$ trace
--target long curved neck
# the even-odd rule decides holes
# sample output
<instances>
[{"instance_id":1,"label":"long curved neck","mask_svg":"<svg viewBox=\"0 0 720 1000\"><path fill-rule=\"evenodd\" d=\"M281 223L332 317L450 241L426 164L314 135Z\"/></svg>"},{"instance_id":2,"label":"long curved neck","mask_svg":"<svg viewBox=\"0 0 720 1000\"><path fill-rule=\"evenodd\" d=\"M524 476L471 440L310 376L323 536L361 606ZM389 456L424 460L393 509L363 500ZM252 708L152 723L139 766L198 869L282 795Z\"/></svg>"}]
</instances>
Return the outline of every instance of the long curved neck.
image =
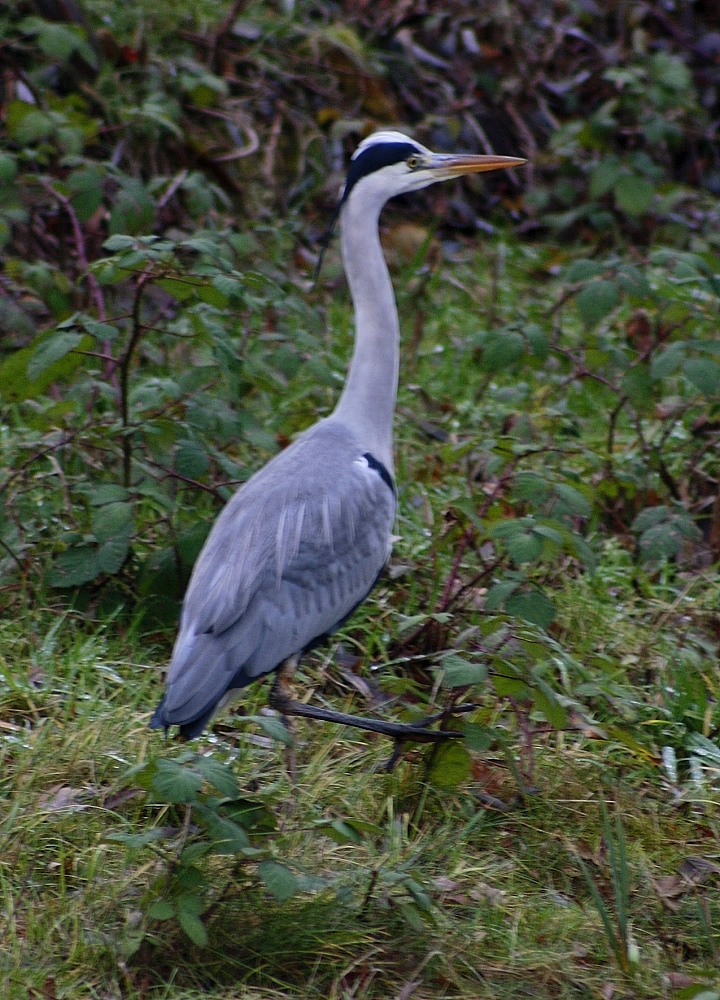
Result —
<instances>
[{"instance_id":1,"label":"long curved neck","mask_svg":"<svg viewBox=\"0 0 720 1000\"><path fill-rule=\"evenodd\" d=\"M392 285L379 239L379 216L383 203L360 183L354 189L343 208L341 217L342 255L355 313L355 346L344 389L333 415L345 423L359 436L363 446L392 472L393 468L392 442L393 434L393 419L398 382L400 337L398 316Z\"/></svg>"}]
</instances>

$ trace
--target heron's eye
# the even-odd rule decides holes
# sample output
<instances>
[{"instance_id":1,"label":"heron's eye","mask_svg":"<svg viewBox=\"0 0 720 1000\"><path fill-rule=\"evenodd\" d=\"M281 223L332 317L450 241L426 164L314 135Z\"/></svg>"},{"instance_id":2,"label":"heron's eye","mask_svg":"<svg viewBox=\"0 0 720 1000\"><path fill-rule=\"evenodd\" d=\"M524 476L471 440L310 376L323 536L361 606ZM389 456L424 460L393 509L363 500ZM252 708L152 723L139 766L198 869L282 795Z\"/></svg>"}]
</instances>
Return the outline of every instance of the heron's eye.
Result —
<instances>
[{"instance_id":1,"label":"heron's eye","mask_svg":"<svg viewBox=\"0 0 720 1000\"><path fill-rule=\"evenodd\" d=\"M418 169L421 165L421 158L416 155L412 155L406 160L407 166L410 170L414 170Z\"/></svg>"}]
</instances>

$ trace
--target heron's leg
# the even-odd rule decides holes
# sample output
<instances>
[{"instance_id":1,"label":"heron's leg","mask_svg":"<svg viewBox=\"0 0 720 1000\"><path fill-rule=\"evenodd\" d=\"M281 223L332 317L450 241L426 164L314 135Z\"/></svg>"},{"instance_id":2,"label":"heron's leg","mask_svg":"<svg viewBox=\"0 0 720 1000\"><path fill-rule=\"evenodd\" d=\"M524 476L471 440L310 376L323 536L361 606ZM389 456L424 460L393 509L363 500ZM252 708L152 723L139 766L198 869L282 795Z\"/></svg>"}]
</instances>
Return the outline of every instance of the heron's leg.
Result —
<instances>
[{"instance_id":1,"label":"heron's leg","mask_svg":"<svg viewBox=\"0 0 720 1000\"><path fill-rule=\"evenodd\" d=\"M291 686L299 660L298 654L294 654L282 662L277 669L275 679L268 700L270 706L281 713L283 723L293 737L292 742L286 749L286 764L293 789L297 789L297 762L295 748L295 729L294 722L290 717L293 713L287 711L287 706L294 704L291 695Z\"/></svg>"},{"instance_id":2,"label":"heron's leg","mask_svg":"<svg viewBox=\"0 0 720 1000\"><path fill-rule=\"evenodd\" d=\"M270 706L280 712L286 722L288 716L296 716L324 721L380 733L401 743L405 741L418 742L434 742L455 738L463 738L463 732L451 730L434 730L427 727L445 715L427 717L416 724L392 723L374 719L367 719L345 713L332 711L295 701L290 695L289 684L299 661L299 656L295 654L281 663L269 697Z\"/></svg>"}]
</instances>

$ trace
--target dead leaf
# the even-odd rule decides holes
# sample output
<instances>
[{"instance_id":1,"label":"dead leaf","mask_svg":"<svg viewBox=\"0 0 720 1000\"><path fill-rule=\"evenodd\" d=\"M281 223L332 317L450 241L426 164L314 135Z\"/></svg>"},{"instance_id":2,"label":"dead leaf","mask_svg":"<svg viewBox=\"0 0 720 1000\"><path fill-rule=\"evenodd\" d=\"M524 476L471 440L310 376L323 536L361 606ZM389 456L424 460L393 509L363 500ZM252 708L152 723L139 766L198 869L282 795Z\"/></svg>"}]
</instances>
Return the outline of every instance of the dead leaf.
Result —
<instances>
[{"instance_id":1,"label":"dead leaf","mask_svg":"<svg viewBox=\"0 0 720 1000\"><path fill-rule=\"evenodd\" d=\"M689 882L696 885L701 884L707 880L711 875L720 874L720 866L705 858L697 856L690 856L681 863L678 870L680 875Z\"/></svg>"}]
</instances>

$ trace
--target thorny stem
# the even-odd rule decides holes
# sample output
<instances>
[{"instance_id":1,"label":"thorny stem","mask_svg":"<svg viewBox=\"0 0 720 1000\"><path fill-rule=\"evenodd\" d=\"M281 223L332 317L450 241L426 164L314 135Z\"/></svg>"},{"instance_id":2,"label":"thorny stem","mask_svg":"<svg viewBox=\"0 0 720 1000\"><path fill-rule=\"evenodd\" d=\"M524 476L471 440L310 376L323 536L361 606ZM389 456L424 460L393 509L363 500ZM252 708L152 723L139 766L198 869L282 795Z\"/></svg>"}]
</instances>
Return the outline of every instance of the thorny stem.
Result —
<instances>
[{"instance_id":1,"label":"thorny stem","mask_svg":"<svg viewBox=\"0 0 720 1000\"><path fill-rule=\"evenodd\" d=\"M144 329L141 320L141 306L144 287L150 279L149 274L142 274L139 278L132 310L132 332L126 349L119 362L121 413L121 418L123 430L122 442L123 460L123 482L125 487L129 488L131 484L131 469L133 445L131 435L129 431L130 422L129 417L129 381L130 367L133 354L141 338Z\"/></svg>"},{"instance_id":2,"label":"thorny stem","mask_svg":"<svg viewBox=\"0 0 720 1000\"><path fill-rule=\"evenodd\" d=\"M99 322L106 322L106 311L103 293L100 285L96 277L90 269L84 234L80 222L69 198L56 190L49 181L41 178L40 182L47 192L60 203L70 219L79 265L85 273L91 297L94 302ZM104 341L103 346L103 357L107 363L106 370L106 379L118 389L115 375L115 361L109 341Z\"/></svg>"}]
</instances>

